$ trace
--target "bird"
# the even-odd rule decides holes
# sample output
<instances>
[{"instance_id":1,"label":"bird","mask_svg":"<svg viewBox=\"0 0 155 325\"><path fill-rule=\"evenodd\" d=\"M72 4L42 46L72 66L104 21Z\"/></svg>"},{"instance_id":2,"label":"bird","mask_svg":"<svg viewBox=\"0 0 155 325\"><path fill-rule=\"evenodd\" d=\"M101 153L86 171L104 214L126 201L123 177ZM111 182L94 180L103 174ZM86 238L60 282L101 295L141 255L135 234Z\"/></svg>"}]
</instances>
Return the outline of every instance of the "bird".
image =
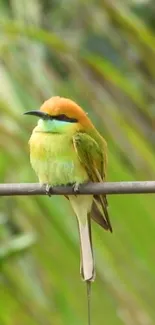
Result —
<instances>
[{"instance_id":1,"label":"bird","mask_svg":"<svg viewBox=\"0 0 155 325\"><path fill-rule=\"evenodd\" d=\"M81 249L80 273L84 281L94 281L95 277L95 270L93 250L92 246L91 223L91 218L103 228L112 232L112 228L108 212L108 202L105 194L99 195L78 195L78 189L80 185L90 182L105 182L107 174L107 143L95 127L89 118L87 113L75 102L71 99L58 96L54 96L44 102L39 110L30 110L23 114L35 116L38 118L37 126L33 130L29 141L30 151L30 161L33 169L38 177L40 183L48 186L69 185L73 184L75 191L75 195L70 195L66 196L70 203L77 218L79 231L79 237Z\"/></svg>"}]
</instances>

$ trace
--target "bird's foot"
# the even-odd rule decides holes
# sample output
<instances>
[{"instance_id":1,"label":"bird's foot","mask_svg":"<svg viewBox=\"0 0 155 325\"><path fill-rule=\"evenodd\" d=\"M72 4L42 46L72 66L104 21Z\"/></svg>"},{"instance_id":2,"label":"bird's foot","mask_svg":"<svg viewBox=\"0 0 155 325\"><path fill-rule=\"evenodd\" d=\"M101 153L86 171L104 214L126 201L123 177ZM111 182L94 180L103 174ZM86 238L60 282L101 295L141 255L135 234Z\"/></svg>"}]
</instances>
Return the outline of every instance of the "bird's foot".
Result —
<instances>
[{"instance_id":1,"label":"bird's foot","mask_svg":"<svg viewBox=\"0 0 155 325\"><path fill-rule=\"evenodd\" d=\"M80 184L79 183L75 183L72 185L73 191L76 195L77 194L79 193Z\"/></svg>"},{"instance_id":2,"label":"bird's foot","mask_svg":"<svg viewBox=\"0 0 155 325\"><path fill-rule=\"evenodd\" d=\"M47 194L50 198L52 196L51 191L52 186L51 186L48 184L46 184L46 190L45 188L46 196Z\"/></svg>"}]
</instances>

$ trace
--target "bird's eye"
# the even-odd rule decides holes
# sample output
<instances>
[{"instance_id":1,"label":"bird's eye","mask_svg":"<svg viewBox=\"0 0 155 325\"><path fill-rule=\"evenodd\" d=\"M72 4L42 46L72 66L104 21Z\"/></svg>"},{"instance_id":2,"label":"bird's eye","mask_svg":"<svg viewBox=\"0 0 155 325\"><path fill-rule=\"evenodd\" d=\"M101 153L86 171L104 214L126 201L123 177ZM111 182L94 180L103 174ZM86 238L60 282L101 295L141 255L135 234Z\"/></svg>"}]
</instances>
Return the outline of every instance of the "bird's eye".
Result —
<instances>
[{"instance_id":1,"label":"bird's eye","mask_svg":"<svg viewBox=\"0 0 155 325\"><path fill-rule=\"evenodd\" d=\"M76 123L78 120L75 118L71 118L67 116L64 114L59 114L61 115L54 116L51 118L56 120L63 121L72 123Z\"/></svg>"}]
</instances>

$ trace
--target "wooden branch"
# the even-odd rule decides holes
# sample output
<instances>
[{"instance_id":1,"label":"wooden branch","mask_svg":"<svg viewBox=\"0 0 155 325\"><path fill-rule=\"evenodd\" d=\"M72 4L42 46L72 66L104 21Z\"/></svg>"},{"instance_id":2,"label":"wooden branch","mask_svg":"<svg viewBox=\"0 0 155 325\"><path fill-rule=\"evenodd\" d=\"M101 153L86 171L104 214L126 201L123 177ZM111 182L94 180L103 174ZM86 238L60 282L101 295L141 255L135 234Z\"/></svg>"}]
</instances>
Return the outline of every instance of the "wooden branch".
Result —
<instances>
[{"instance_id":1,"label":"wooden branch","mask_svg":"<svg viewBox=\"0 0 155 325\"><path fill-rule=\"evenodd\" d=\"M140 181L134 182L116 182L94 183L89 183L80 185L76 194L74 190L74 186L58 186L50 187L48 192L46 185L41 185L37 183L28 183L0 184L0 196L4 196L27 195L46 195L50 193L52 195L72 195L79 194L77 195L88 194L130 194L151 193L155 193L155 181Z\"/></svg>"}]
</instances>

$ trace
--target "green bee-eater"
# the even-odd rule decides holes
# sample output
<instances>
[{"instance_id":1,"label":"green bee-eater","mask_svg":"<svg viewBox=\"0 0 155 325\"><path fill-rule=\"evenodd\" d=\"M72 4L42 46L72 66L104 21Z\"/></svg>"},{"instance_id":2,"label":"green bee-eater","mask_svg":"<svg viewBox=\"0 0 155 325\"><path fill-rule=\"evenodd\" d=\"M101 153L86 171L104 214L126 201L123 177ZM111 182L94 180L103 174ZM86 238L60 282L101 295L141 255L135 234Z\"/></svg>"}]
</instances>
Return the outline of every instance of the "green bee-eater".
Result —
<instances>
[{"instance_id":1,"label":"green bee-eater","mask_svg":"<svg viewBox=\"0 0 155 325\"><path fill-rule=\"evenodd\" d=\"M25 114L35 115L39 118L37 126L34 128L29 142L30 146L30 158L32 166L38 177L40 183L51 185L51 186L73 184L78 185L89 181L94 182L100 182L105 181L107 164L107 146L106 142L96 129L82 108L70 99L58 97L53 97L43 103L40 110L26 112ZM81 273L84 280L89 281L93 280L95 275L92 247L91 232L91 217L103 228L112 232L112 229L108 215L107 208L107 200L105 195L79 195L75 193L76 195L67 196L75 213L78 221L81 247Z\"/></svg>"}]
</instances>

